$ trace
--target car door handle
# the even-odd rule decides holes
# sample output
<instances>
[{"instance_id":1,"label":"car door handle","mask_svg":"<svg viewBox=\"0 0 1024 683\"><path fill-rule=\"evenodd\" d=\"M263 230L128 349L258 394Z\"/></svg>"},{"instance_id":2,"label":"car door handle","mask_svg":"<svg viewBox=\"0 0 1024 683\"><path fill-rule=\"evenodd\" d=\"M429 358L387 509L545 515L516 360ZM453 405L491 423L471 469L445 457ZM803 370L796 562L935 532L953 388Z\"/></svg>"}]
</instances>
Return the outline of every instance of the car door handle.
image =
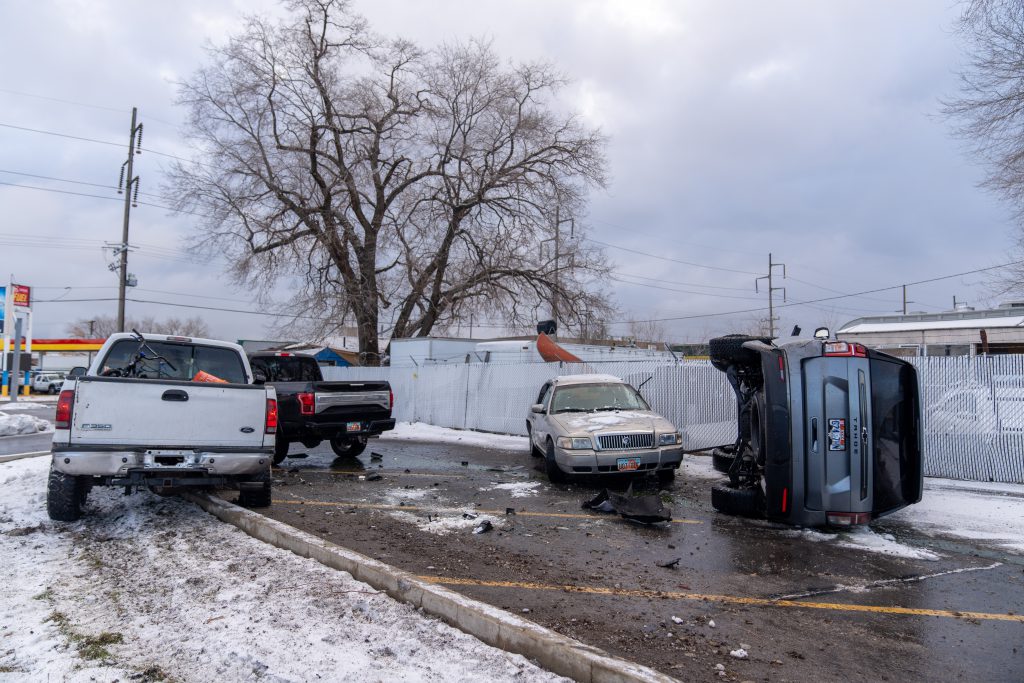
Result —
<instances>
[{"instance_id":1,"label":"car door handle","mask_svg":"<svg viewBox=\"0 0 1024 683\"><path fill-rule=\"evenodd\" d=\"M164 392L161 397L163 401L177 401L181 402L188 401L189 399L188 393L183 390L172 389Z\"/></svg>"},{"instance_id":2,"label":"car door handle","mask_svg":"<svg viewBox=\"0 0 1024 683\"><path fill-rule=\"evenodd\" d=\"M816 453L818 450L818 418L812 418L811 423L811 429L812 451Z\"/></svg>"}]
</instances>

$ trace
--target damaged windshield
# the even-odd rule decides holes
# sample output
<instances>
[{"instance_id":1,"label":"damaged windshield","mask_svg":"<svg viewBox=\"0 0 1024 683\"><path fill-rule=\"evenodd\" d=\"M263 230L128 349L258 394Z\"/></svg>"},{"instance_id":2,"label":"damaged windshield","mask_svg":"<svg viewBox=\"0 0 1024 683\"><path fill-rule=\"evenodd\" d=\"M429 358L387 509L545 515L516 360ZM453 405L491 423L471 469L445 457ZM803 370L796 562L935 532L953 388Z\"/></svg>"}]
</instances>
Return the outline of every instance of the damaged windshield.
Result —
<instances>
[{"instance_id":1,"label":"damaged windshield","mask_svg":"<svg viewBox=\"0 0 1024 683\"><path fill-rule=\"evenodd\" d=\"M620 410L649 410L649 407L637 391L627 384L584 384L557 388L552 399L552 413L609 411Z\"/></svg>"}]
</instances>

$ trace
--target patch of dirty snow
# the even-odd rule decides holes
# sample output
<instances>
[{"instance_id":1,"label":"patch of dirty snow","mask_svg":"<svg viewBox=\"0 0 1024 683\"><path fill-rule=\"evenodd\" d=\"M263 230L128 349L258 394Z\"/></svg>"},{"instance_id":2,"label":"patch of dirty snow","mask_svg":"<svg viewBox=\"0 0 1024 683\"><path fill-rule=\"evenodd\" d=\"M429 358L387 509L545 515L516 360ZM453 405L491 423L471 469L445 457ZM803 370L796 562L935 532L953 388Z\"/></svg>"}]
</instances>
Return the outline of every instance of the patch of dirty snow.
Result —
<instances>
[{"instance_id":1,"label":"patch of dirty snow","mask_svg":"<svg viewBox=\"0 0 1024 683\"><path fill-rule=\"evenodd\" d=\"M437 489L431 488L413 489L399 488L391 488L386 490L382 493L387 504L397 504L401 502L420 501L429 494L436 494Z\"/></svg>"},{"instance_id":2,"label":"patch of dirty snow","mask_svg":"<svg viewBox=\"0 0 1024 683\"><path fill-rule=\"evenodd\" d=\"M649 425L653 417L652 413L633 411L623 411L613 412L604 411L593 414L581 415L575 413L558 415L556 419L564 425L569 431L594 431L603 427L616 425L639 420L646 420ZM644 428L651 429L650 425Z\"/></svg>"},{"instance_id":3,"label":"patch of dirty snow","mask_svg":"<svg viewBox=\"0 0 1024 683\"><path fill-rule=\"evenodd\" d=\"M494 648L373 589L347 574L261 543L182 500L143 493L125 497L119 490L97 487L90 494L85 519L71 524L51 522L44 511L48 458L0 463L0 582L4 587L0 624L0 669L3 681L109 681L157 677L181 681L298 681L302 680L447 682L452 681L566 681L519 657ZM109 657L87 661L67 634L82 636L110 635Z\"/></svg>"},{"instance_id":4,"label":"patch of dirty snow","mask_svg":"<svg viewBox=\"0 0 1024 683\"><path fill-rule=\"evenodd\" d=\"M710 455L697 455L686 453L683 458L681 474L687 478L724 480L726 475L714 469Z\"/></svg>"},{"instance_id":5,"label":"patch of dirty snow","mask_svg":"<svg viewBox=\"0 0 1024 683\"><path fill-rule=\"evenodd\" d=\"M5 412L0 412L0 436L7 436L33 434L49 432L53 432L53 424L46 420L30 415L16 414L12 415Z\"/></svg>"},{"instance_id":6,"label":"patch of dirty snow","mask_svg":"<svg viewBox=\"0 0 1024 683\"><path fill-rule=\"evenodd\" d=\"M938 560L941 556L931 551L899 542L892 534L878 533L867 527L856 527L850 530L831 533L810 529L791 529L779 531L784 536L814 542L833 543L840 547L853 548L901 558L927 560Z\"/></svg>"},{"instance_id":7,"label":"patch of dirty snow","mask_svg":"<svg viewBox=\"0 0 1024 683\"><path fill-rule=\"evenodd\" d=\"M502 434L496 434L467 430L458 430L421 423L404 423L397 423L394 430L384 432L379 439L383 441L391 440L408 441L420 441L452 443L502 450L526 451L529 447L527 437Z\"/></svg>"},{"instance_id":8,"label":"patch of dirty snow","mask_svg":"<svg viewBox=\"0 0 1024 683\"><path fill-rule=\"evenodd\" d=\"M422 531L438 535L446 535L458 532L469 534L485 520L489 521L494 528L499 528L503 527L503 521L493 516L480 515L467 517L459 514L445 513L432 514L421 510L420 514L398 511L391 511L390 516L394 519L414 525Z\"/></svg>"},{"instance_id":9,"label":"patch of dirty snow","mask_svg":"<svg viewBox=\"0 0 1024 683\"><path fill-rule=\"evenodd\" d=\"M540 482L527 482L497 483L493 483L489 486L480 488L479 491L503 491L507 492L514 498L532 497L536 495L541 484Z\"/></svg>"},{"instance_id":10,"label":"patch of dirty snow","mask_svg":"<svg viewBox=\"0 0 1024 683\"><path fill-rule=\"evenodd\" d=\"M28 401L24 398L19 398L19 401L15 403L7 402L0 402L0 411L6 412L28 410L38 410L45 409L52 405L56 405L54 401L43 402L38 400Z\"/></svg>"}]
</instances>

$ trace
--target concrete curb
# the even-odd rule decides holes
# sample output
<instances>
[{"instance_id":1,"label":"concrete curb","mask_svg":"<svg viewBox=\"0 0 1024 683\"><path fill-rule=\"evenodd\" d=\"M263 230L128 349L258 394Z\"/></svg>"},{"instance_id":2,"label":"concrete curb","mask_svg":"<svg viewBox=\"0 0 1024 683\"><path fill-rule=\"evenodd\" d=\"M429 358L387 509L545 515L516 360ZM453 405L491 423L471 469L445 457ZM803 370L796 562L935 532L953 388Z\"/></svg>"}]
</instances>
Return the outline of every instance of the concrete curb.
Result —
<instances>
[{"instance_id":1,"label":"concrete curb","mask_svg":"<svg viewBox=\"0 0 1024 683\"><path fill-rule=\"evenodd\" d=\"M560 634L517 616L443 587L419 580L414 575L210 495L190 493L183 496L220 519L237 527L255 538L303 557L313 559L329 567L343 571L398 600L408 603L495 647L527 657L552 672L585 683L679 683L674 679L647 667L614 657L601 650Z\"/></svg>"},{"instance_id":2,"label":"concrete curb","mask_svg":"<svg viewBox=\"0 0 1024 683\"><path fill-rule=\"evenodd\" d=\"M41 457L51 455L51 453L48 449L47 451L34 452L0 456L0 464L27 458Z\"/></svg>"}]
</instances>

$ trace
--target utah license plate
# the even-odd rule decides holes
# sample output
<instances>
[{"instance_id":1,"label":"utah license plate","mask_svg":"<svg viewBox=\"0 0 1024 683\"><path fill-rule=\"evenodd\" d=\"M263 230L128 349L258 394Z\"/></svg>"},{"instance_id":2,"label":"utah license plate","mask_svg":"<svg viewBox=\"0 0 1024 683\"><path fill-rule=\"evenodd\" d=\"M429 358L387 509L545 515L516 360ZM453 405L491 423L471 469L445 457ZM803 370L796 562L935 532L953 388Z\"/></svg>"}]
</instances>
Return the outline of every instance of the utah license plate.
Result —
<instances>
[{"instance_id":1,"label":"utah license plate","mask_svg":"<svg viewBox=\"0 0 1024 683\"><path fill-rule=\"evenodd\" d=\"M641 459L638 457L631 457L627 458L618 458L616 462L618 471L636 471L640 468Z\"/></svg>"},{"instance_id":2,"label":"utah license plate","mask_svg":"<svg viewBox=\"0 0 1024 683\"><path fill-rule=\"evenodd\" d=\"M357 432L361 431L361 422L348 422L347 425L347 432Z\"/></svg>"}]
</instances>

